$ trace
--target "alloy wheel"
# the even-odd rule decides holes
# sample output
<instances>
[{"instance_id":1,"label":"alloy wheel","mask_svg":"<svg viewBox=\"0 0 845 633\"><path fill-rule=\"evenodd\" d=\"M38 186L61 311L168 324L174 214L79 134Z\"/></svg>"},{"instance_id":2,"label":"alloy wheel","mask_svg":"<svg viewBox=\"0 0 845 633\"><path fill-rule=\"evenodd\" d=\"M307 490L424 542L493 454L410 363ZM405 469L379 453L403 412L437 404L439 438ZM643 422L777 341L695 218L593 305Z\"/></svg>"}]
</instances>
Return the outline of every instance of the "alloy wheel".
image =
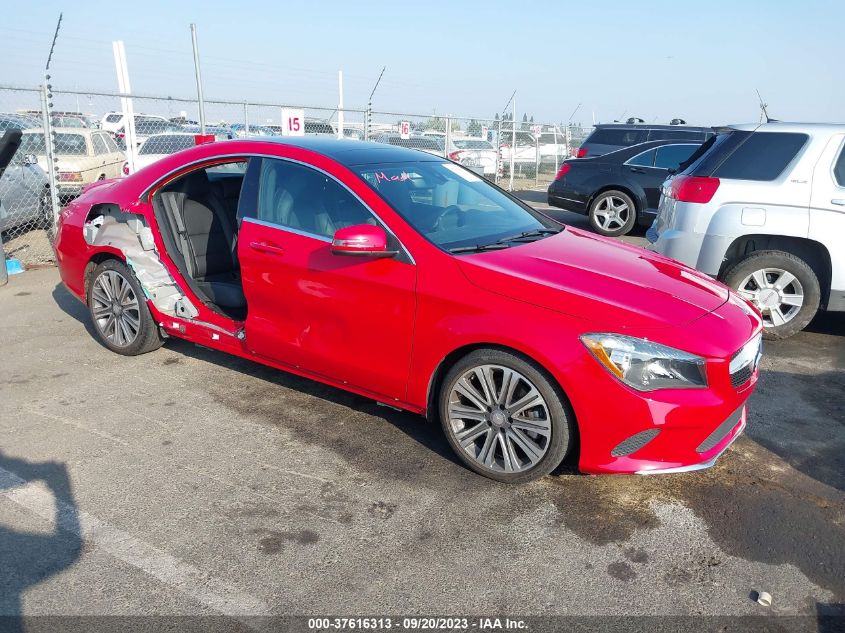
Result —
<instances>
[{"instance_id":1,"label":"alloy wheel","mask_svg":"<svg viewBox=\"0 0 845 633\"><path fill-rule=\"evenodd\" d=\"M471 368L460 376L451 387L448 406L449 425L457 443L480 467L497 472L516 473L530 469L538 464L547 453L552 433L552 423L547 403L535 385L521 373L500 365L485 364Z\"/></svg>"},{"instance_id":2,"label":"alloy wheel","mask_svg":"<svg viewBox=\"0 0 845 633\"><path fill-rule=\"evenodd\" d=\"M609 195L603 198L597 205L594 212L597 224L605 231L614 231L625 226L629 219L630 215L630 209L628 204L622 199L616 196Z\"/></svg>"},{"instance_id":3,"label":"alloy wheel","mask_svg":"<svg viewBox=\"0 0 845 633\"><path fill-rule=\"evenodd\" d=\"M764 325L768 327L777 327L789 322L798 315L804 303L804 293L802 285L792 273L779 268L765 268L753 272L742 280L738 286L737 292L745 298L751 301L763 316Z\"/></svg>"},{"instance_id":4,"label":"alloy wheel","mask_svg":"<svg viewBox=\"0 0 845 633\"><path fill-rule=\"evenodd\" d=\"M140 308L138 299L131 285L127 279L114 270L106 270L95 279L92 289L92 311L97 328L106 339L117 347L128 347L137 338L140 327Z\"/></svg>"}]
</instances>

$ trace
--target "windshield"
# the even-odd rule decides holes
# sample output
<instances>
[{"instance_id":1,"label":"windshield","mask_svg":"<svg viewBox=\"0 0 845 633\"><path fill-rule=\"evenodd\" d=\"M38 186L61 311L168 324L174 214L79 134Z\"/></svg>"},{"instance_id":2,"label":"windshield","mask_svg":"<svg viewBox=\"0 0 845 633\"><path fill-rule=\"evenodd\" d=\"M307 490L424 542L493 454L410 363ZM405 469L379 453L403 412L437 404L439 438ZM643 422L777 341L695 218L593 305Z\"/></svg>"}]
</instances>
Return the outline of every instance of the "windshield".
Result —
<instances>
[{"instance_id":1,"label":"windshield","mask_svg":"<svg viewBox=\"0 0 845 633\"><path fill-rule=\"evenodd\" d=\"M381 197L421 234L436 245L446 250L495 244L504 238L520 237L523 232L541 231L557 232L558 228L552 221L545 220L472 172L452 163L419 161L415 162L360 165L353 168Z\"/></svg>"}]
</instances>

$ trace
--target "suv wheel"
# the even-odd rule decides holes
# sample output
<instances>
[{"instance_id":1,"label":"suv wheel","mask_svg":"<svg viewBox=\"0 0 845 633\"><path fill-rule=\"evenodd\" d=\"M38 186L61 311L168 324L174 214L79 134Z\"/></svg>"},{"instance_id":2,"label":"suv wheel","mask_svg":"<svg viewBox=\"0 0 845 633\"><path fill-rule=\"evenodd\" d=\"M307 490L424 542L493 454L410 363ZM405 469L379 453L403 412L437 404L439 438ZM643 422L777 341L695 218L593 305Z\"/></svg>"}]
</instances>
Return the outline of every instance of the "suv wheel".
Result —
<instances>
[{"instance_id":1,"label":"suv wheel","mask_svg":"<svg viewBox=\"0 0 845 633\"><path fill-rule=\"evenodd\" d=\"M543 370L528 360L502 350L481 349L468 354L453 366L444 379L439 395L439 406L441 422L448 441L459 458L472 470L492 479L509 483L527 482L548 474L562 462L570 444L572 418L564 397Z\"/></svg>"},{"instance_id":2,"label":"suv wheel","mask_svg":"<svg viewBox=\"0 0 845 633\"><path fill-rule=\"evenodd\" d=\"M755 252L729 270L723 280L741 295L752 302L762 314L766 339L784 339L804 329L817 312L820 300L820 287L818 279L811 267L802 259L790 253L772 250Z\"/></svg>"},{"instance_id":3,"label":"suv wheel","mask_svg":"<svg viewBox=\"0 0 845 633\"><path fill-rule=\"evenodd\" d=\"M600 193L592 202L589 209L589 218L592 229L601 235L614 237L624 235L630 232L637 220L637 209L632 199L626 194L617 190L611 190Z\"/></svg>"}]
</instances>

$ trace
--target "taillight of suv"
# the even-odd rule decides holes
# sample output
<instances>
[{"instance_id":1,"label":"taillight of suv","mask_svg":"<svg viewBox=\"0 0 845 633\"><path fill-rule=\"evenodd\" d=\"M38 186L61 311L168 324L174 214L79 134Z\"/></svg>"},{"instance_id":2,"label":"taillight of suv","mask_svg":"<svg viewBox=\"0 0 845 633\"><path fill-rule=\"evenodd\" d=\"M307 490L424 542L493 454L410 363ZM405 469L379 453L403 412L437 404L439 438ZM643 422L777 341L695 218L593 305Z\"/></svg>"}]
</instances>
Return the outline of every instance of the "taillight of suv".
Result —
<instances>
[{"instance_id":1,"label":"taillight of suv","mask_svg":"<svg viewBox=\"0 0 845 633\"><path fill-rule=\"evenodd\" d=\"M697 203L706 203L710 202L717 190L720 184L720 180L713 177L687 176L675 176L671 181L671 197L680 202Z\"/></svg>"},{"instance_id":2,"label":"taillight of suv","mask_svg":"<svg viewBox=\"0 0 845 633\"><path fill-rule=\"evenodd\" d=\"M560 167L555 177L555 180L559 180L565 176L572 168L571 164L565 161Z\"/></svg>"},{"instance_id":3,"label":"taillight of suv","mask_svg":"<svg viewBox=\"0 0 845 633\"><path fill-rule=\"evenodd\" d=\"M588 149L584 147L579 147L576 153L576 158L583 158L587 157L588 153Z\"/></svg>"}]
</instances>

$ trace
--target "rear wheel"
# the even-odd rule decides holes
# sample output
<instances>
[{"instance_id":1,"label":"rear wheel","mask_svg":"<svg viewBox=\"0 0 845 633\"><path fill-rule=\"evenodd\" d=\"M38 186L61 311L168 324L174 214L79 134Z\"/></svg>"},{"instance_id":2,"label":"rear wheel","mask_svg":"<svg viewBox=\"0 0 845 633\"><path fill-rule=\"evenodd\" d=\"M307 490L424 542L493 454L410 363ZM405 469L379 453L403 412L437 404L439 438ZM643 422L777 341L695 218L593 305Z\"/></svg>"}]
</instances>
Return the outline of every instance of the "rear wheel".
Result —
<instances>
[{"instance_id":1,"label":"rear wheel","mask_svg":"<svg viewBox=\"0 0 845 633\"><path fill-rule=\"evenodd\" d=\"M601 193L591 203L589 211L589 218L592 229L602 235L614 237L624 235L630 232L637 220L637 212L635 204L631 198L622 191L610 190Z\"/></svg>"},{"instance_id":2,"label":"rear wheel","mask_svg":"<svg viewBox=\"0 0 845 633\"><path fill-rule=\"evenodd\" d=\"M790 253L772 250L755 252L729 270L724 279L726 283L755 305L762 315L765 329L764 334L767 339L784 339L804 329L816 314L820 300L820 286L816 274L804 260Z\"/></svg>"},{"instance_id":3,"label":"rear wheel","mask_svg":"<svg viewBox=\"0 0 845 633\"><path fill-rule=\"evenodd\" d=\"M105 346L117 353L130 356L139 355L157 349L163 344L163 340L149 310L142 290L134 275L126 265L116 260L108 260L97 266L93 274L88 292L88 304L94 326L100 340Z\"/></svg>"},{"instance_id":4,"label":"rear wheel","mask_svg":"<svg viewBox=\"0 0 845 633\"><path fill-rule=\"evenodd\" d=\"M452 367L443 381L439 396L441 423L450 445L461 460L472 470L492 479L509 483L523 483L542 477L556 468L566 456L571 436L571 415L563 397L542 369L517 355L502 350L482 349L470 353Z\"/></svg>"}]
</instances>

